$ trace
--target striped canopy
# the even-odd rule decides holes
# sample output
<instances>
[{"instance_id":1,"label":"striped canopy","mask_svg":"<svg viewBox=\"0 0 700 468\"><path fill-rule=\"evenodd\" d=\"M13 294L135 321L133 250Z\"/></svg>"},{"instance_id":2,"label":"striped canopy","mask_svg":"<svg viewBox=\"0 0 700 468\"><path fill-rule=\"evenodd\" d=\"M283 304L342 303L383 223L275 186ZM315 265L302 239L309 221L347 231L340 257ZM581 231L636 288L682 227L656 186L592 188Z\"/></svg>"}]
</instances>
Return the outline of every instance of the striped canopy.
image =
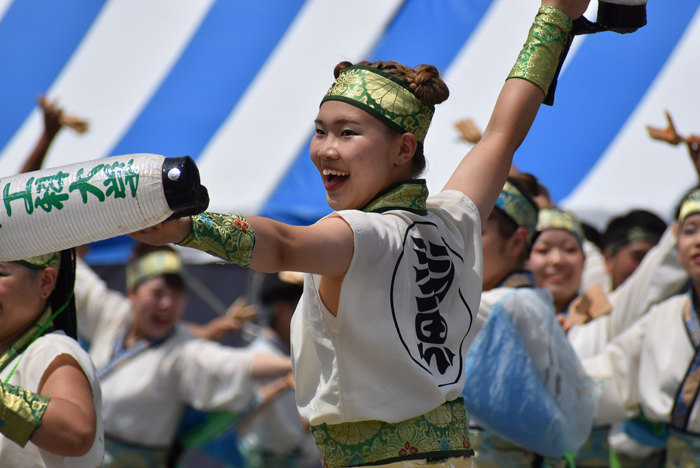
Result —
<instances>
[{"instance_id":1,"label":"striped canopy","mask_svg":"<svg viewBox=\"0 0 700 468\"><path fill-rule=\"evenodd\" d=\"M16 173L38 139L44 123L33 98L44 92L69 112L88 118L92 129L82 136L66 129L55 139L44 168L119 154L147 152L173 156L191 155L198 163L204 184L209 188L214 211L260 214L296 224L309 224L329 212L322 183L307 155L319 102L333 80L332 69L340 60L391 59L410 65L432 63L443 72L451 92L450 99L438 107L424 146L429 163L426 175L431 191L438 191L471 145L460 139L454 123L469 117L483 130L504 80L515 59L540 2L536 0L259 0L0 0L0 177ZM647 27L627 36L608 33L576 38L560 80L554 108L543 107L531 132L514 159L518 169L537 174L560 204L599 227L611 216L638 207L650 209L668 219L679 196L697 180L685 149L649 139L645 126L666 127L664 110L670 110L680 134L700 133L700 0L650 1ZM118 239L97 244L91 257L94 262L123 262L126 258L126 240ZM597 5L594 1L586 16L593 19Z\"/></svg>"}]
</instances>

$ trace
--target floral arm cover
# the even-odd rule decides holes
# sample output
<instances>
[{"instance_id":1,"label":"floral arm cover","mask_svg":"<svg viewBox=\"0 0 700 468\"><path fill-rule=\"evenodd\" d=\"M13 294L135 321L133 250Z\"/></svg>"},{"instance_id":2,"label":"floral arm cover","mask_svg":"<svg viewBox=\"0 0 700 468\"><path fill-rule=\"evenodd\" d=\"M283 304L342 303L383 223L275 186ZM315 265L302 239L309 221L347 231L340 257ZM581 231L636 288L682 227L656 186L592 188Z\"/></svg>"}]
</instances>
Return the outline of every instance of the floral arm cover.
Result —
<instances>
[{"instance_id":1,"label":"floral arm cover","mask_svg":"<svg viewBox=\"0 0 700 468\"><path fill-rule=\"evenodd\" d=\"M249 225L245 217L234 214L220 214L208 212L204 212L192 218L192 231L179 245L198 249L232 263L242 266L249 266L256 240L255 231Z\"/></svg>"},{"instance_id":2,"label":"floral arm cover","mask_svg":"<svg viewBox=\"0 0 700 468\"><path fill-rule=\"evenodd\" d=\"M563 53L570 39L569 34L573 25L571 19L564 13L553 7L543 6L539 10L531 28L527 39L512 70L507 79L514 78L520 78L532 82L542 89L546 97Z\"/></svg>"},{"instance_id":3,"label":"floral arm cover","mask_svg":"<svg viewBox=\"0 0 700 468\"><path fill-rule=\"evenodd\" d=\"M20 446L25 447L30 438L42 423L42 418L50 400L50 397L37 394L20 387L0 382L0 433Z\"/></svg>"}]
</instances>

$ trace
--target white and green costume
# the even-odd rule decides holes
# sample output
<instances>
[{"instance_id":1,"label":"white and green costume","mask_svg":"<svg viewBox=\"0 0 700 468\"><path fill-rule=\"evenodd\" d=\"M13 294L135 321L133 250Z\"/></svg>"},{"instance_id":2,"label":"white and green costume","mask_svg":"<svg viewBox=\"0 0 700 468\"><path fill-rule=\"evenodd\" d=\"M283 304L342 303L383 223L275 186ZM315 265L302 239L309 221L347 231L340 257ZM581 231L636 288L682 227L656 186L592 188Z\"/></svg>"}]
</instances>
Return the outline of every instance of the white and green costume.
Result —
<instances>
[{"instance_id":1,"label":"white and green costume","mask_svg":"<svg viewBox=\"0 0 700 468\"><path fill-rule=\"evenodd\" d=\"M81 333L91 344L90 355L99 371L103 397L103 411L107 441L105 467L161 467L173 442L186 404L200 410L217 410L240 411L246 409L252 400L254 389L251 373L253 353L194 337L184 325L176 325L171 335L159 343L148 343L145 347L122 360L115 360L115 346L123 338L131 313L131 304L125 296L107 288L104 282L82 261L77 266L76 295Z\"/></svg>"}]
</instances>

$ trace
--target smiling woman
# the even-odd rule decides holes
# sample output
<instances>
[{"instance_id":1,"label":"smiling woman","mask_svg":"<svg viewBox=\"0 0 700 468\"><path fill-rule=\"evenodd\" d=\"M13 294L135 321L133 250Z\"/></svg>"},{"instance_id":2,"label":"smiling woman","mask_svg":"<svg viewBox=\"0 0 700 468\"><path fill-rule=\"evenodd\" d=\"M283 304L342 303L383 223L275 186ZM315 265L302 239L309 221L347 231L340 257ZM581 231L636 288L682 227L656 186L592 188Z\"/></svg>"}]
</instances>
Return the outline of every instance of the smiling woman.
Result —
<instances>
[{"instance_id":1,"label":"smiling woman","mask_svg":"<svg viewBox=\"0 0 700 468\"><path fill-rule=\"evenodd\" d=\"M201 411L220 410L240 412L248 408L254 397L254 379L284 376L292 370L290 359L233 348L195 337L180 320L186 302L183 264L173 248L155 248L148 246L137 246L137 253L127 266L127 296L107 289L103 281L83 262L79 261L77 269L76 298L82 337L90 342L89 353L97 368L104 398L102 407L105 421L105 468L118 468L137 466L163 468L172 449L177 429L186 405Z\"/></svg>"},{"instance_id":2,"label":"smiling woman","mask_svg":"<svg viewBox=\"0 0 700 468\"><path fill-rule=\"evenodd\" d=\"M132 236L153 244L172 242L206 251L223 259L266 272L289 270L306 272L304 292L294 316L291 335L292 356L295 362L296 398L300 414L309 421L328 468L353 465L470 467L471 448L461 392L465 382L463 369L473 316L478 311L482 280L481 221L488 218L506 180L514 153L525 137L549 88L569 38L572 21L584 12L589 0L545 0L537 15L526 44L503 87L484 135L459 165L441 192L430 197L424 180L414 179L424 169L423 144L436 105L448 97L448 89L433 66L410 68L394 62L342 63L335 68L335 81L321 101L310 155L323 180L329 204L336 212L309 227L290 226L266 218L204 213L195 217L167 222Z\"/></svg>"},{"instance_id":3,"label":"smiling woman","mask_svg":"<svg viewBox=\"0 0 700 468\"><path fill-rule=\"evenodd\" d=\"M95 370L88 356L76 342L76 323L73 287L75 277L74 254L71 250L0 264L0 466L93 467L101 465L104 448L101 408L101 393Z\"/></svg>"}]
</instances>

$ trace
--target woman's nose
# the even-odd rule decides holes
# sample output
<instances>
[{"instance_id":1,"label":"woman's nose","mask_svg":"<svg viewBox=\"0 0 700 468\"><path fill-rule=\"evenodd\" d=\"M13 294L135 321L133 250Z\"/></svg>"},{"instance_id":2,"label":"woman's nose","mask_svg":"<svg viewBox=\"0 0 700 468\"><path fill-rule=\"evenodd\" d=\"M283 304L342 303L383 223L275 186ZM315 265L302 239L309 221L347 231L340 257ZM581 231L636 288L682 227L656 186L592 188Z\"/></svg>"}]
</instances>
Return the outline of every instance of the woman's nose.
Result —
<instances>
[{"instance_id":1,"label":"woman's nose","mask_svg":"<svg viewBox=\"0 0 700 468\"><path fill-rule=\"evenodd\" d=\"M562 258L561 251L559 248L553 248L549 250L548 259L551 264L556 264L560 263Z\"/></svg>"}]
</instances>

